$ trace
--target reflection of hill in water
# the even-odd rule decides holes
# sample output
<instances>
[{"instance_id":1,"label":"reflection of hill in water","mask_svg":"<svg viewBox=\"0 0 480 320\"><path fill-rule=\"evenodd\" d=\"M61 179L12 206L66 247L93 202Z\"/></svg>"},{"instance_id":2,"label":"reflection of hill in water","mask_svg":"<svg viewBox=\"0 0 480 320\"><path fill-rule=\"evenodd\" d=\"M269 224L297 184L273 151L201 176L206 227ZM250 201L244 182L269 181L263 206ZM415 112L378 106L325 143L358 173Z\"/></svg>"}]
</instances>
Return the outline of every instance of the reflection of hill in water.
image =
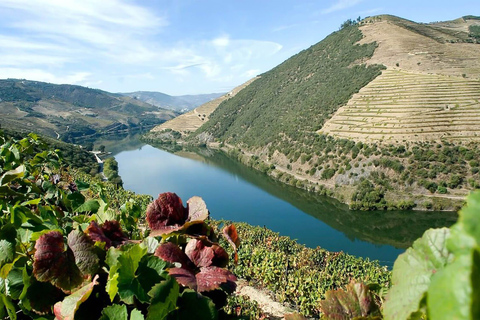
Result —
<instances>
[{"instance_id":1,"label":"reflection of hill in water","mask_svg":"<svg viewBox=\"0 0 480 320\"><path fill-rule=\"evenodd\" d=\"M278 198L288 202L302 211L322 221L345 234L350 239L357 239L380 245L387 244L399 248L407 248L428 229L453 225L457 218L457 214L450 212L397 211L381 211L369 212L349 210L347 206L331 198L316 195L276 181L266 175L245 166L238 162L231 159L221 152L216 152L206 149L192 149L192 152L181 151L174 153L180 156L207 163L223 169L246 180Z\"/></svg>"},{"instance_id":2,"label":"reflection of hill in water","mask_svg":"<svg viewBox=\"0 0 480 320\"><path fill-rule=\"evenodd\" d=\"M105 146L106 151L111 152L113 156L121 152L125 151L136 150L145 145L146 144L139 140L140 134L136 134L132 135L128 134L123 134L119 135L112 136L114 135L107 136L96 140L94 144L97 149L101 145Z\"/></svg>"}]
</instances>

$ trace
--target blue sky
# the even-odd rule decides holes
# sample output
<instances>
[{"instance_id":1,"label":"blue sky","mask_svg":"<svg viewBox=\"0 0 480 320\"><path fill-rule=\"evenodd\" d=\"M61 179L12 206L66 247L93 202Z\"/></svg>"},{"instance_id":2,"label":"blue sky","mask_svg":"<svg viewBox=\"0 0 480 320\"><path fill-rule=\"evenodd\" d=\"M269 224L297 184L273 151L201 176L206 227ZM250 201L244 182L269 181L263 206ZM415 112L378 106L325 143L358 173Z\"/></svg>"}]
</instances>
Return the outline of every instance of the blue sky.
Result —
<instances>
[{"instance_id":1,"label":"blue sky","mask_svg":"<svg viewBox=\"0 0 480 320\"><path fill-rule=\"evenodd\" d=\"M147 1L95 0L0 0L0 78L22 78L57 83L77 84L113 92L146 91L158 91L173 95L225 92L254 76L270 69L296 53L316 43L335 30L347 19L388 13L419 22L450 20L469 14L480 15L480 0L437 1L353 0L269 0L151 0Z\"/></svg>"}]
</instances>

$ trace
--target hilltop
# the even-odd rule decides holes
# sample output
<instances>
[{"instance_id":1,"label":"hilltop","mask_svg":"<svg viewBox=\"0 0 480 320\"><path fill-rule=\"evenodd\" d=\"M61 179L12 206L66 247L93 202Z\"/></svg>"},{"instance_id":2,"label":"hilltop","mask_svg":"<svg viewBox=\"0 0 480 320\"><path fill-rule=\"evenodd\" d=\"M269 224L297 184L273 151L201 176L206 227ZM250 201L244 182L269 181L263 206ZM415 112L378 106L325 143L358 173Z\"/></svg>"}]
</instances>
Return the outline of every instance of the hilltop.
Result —
<instances>
[{"instance_id":1,"label":"hilltop","mask_svg":"<svg viewBox=\"0 0 480 320\"><path fill-rule=\"evenodd\" d=\"M480 130L480 49L478 29L480 21L477 17L469 16L452 21L423 24L388 15L384 15L346 23L341 29L262 75L231 98L222 102L199 129L184 139L192 143L221 147L233 157L288 184L336 197L358 209L414 208L456 209L468 191L480 185L478 158L480 154L478 146ZM172 130L167 121L162 128Z\"/></svg>"},{"instance_id":2,"label":"hilltop","mask_svg":"<svg viewBox=\"0 0 480 320\"><path fill-rule=\"evenodd\" d=\"M72 142L85 140L89 137L97 137L101 135L114 134L142 129L146 129L172 118L177 115L174 111L164 109L127 97L95 89L72 85L59 85L35 81L12 79L0 80L0 124L4 127L18 130L35 131L45 135L66 141Z\"/></svg>"},{"instance_id":3,"label":"hilltop","mask_svg":"<svg viewBox=\"0 0 480 320\"><path fill-rule=\"evenodd\" d=\"M186 135L199 129L202 125L208 121L211 113L223 102L233 97L241 90L258 78L254 78L235 88L229 92L215 99L203 104L197 108L153 128L147 138L155 140L162 139L164 135L160 134L166 130L168 130L167 135L169 137L171 136L169 132L172 131L178 132L183 135Z\"/></svg>"},{"instance_id":4,"label":"hilltop","mask_svg":"<svg viewBox=\"0 0 480 320\"><path fill-rule=\"evenodd\" d=\"M225 94L223 93L217 93L205 94L191 95L173 96L163 93L159 92L143 91L135 91L137 92L124 93L120 93L121 95L128 96L135 99L148 103L161 108L172 110L179 112L185 112L193 109L203 104L213 100Z\"/></svg>"}]
</instances>

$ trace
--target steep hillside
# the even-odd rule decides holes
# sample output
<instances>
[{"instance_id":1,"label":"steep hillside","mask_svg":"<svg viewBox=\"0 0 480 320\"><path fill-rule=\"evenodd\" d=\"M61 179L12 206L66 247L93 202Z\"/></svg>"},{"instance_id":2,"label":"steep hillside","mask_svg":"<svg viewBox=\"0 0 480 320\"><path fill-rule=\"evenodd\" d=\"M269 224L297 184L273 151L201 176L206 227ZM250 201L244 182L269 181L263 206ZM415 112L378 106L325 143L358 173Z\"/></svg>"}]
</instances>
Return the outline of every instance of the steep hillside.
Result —
<instances>
[{"instance_id":1,"label":"steep hillside","mask_svg":"<svg viewBox=\"0 0 480 320\"><path fill-rule=\"evenodd\" d=\"M151 127L172 118L176 115L174 111L162 109L134 99L113 94L104 91L71 85L58 85L34 81L9 79L0 81L0 125L18 130L35 131L59 139L72 142L81 141L86 138L100 135L130 131Z\"/></svg>"},{"instance_id":2,"label":"steep hillside","mask_svg":"<svg viewBox=\"0 0 480 320\"><path fill-rule=\"evenodd\" d=\"M233 97L241 90L248 86L258 78L254 78L235 88L228 93L218 98L201 105L201 106L191 111L181 115L158 126L152 129L150 133L147 137L153 139L160 136L164 130L171 130L185 134L195 131L208 121L211 113L223 102Z\"/></svg>"},{"instance_id":3,"label":"steep hillside","mask_svg":"<svg viewBox=\"0 0 480 320\"><path fill-rule=\"evenodd\" d=\"M185 112L193 109L203 104L213 100L223 95L223 93L202 94L196 95L172 96L160 92L140 91L128 93L120 93L121 95L128 96L135 99L151 104L155 106L180 112Z\"/></svg>"},{"instance_id":4,"label":"steep hillside","mask_svg":"<svg viewBox=\"0 0 480 320\"><path fill-rule=\"evenodd\" d=\"M468 191L480 186L480 175L478 135L480 131L480 48L475 33L480 21L474 17L466 17L452 21L427 24L420 24L393 16L384 15L365 19L358 24L345 27L266 73L231 99L224 101L211 115L208 122L186 139L193 143L205 143L223 148L233 157L288 184L336 197L357 209L429 208L454 210L459 207Z\"/></svg>"}]
</instances>

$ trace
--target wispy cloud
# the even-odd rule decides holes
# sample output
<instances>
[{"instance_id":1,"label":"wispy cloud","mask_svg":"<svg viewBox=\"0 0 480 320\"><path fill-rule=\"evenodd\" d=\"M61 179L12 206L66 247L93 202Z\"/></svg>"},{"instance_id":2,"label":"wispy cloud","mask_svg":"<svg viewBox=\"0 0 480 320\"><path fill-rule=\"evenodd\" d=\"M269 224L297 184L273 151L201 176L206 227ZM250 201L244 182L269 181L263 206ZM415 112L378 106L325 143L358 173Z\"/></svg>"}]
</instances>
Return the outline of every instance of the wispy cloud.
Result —
<instances>
[{"instance_id":1,"label":"wispy cloud","mask_svg":"<svg viewBox=\"0 0 480 320\"><path fill-rule=\"evenodd\" d=\"M337 0L336 2L329 7L321 11L322 14L327 14L338 11L346 9L354 6L364 0Z\"/></svg>"},{"instance_id":2,"label":"wispy cloud","mask_svg":"<svg viewBox=\"0 0 480 320\"><path fill-rule=\"evenodd\" d=\"M143 2L134 2L127 0L0 0L0 11L2 15L0 22L0 78L11 77L58 83L72 83L84 85L95 84L102 84L107 91L112 81L123 84L152 83L170 78L170 82L176 81L185 83L204 82L222 83L236 79L236 83L246 80L250 75L258 73L259 67L282 49L282 45L276 42L250 39L239 39L229 34L220 32L215 36L173 39L165 36L171 28L166 13L143 6Z\"/></svg>"}]
</instances>

